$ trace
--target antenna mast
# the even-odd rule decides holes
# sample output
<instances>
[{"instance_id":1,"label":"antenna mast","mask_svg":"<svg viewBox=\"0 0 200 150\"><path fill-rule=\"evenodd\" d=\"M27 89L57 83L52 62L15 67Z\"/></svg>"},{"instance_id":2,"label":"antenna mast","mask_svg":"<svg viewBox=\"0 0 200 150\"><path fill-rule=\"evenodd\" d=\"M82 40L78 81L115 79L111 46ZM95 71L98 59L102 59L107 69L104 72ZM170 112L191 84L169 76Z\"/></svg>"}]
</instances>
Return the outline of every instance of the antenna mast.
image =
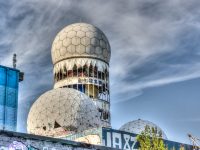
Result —
<instances>
[{"instance_id":1,"label":"antenna mast","mask_svg":"<svg viewBox=\"0 0 200 150\"><path fill-rule=\"evenodd\" d=\"M191 141L193 146L193 150L199 150L200 148L200 142L199 144L200 140L200 139L195 137L190 134L188 134L188 136L190 140Z\"/></svg>"},{"instance_id":2,"label":"antenna mast","mask_svg":"<svg viewBox=\"0 0 200 150\"><path fill-rule=\"evenodd\" d=\"M17 59L17 55L15 54L13 54L13 68L16 68Z\"/></svg>"}]
</instances>

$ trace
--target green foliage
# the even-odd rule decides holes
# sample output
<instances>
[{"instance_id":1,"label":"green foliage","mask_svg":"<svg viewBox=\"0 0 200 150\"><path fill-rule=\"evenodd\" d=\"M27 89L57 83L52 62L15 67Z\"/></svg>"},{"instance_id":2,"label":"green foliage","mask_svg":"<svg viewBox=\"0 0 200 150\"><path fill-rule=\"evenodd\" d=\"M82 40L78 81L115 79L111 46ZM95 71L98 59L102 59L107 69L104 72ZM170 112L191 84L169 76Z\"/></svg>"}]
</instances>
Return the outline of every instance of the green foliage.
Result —
<instances>
[{"instance_id":1,"label":"green foliage","mask_svg":"<svg viewBox=\"0 0 200 150\"><path fill-rule=\"evenodd\" d=\"M144 131L139 135L137 137L137 141L139 142L140 146L139 150L167 150L167 149L162 138L162 134L161 132L156 129L158 128L151 128L148 126L146 126Z\"/></svg>"}]
</instances>

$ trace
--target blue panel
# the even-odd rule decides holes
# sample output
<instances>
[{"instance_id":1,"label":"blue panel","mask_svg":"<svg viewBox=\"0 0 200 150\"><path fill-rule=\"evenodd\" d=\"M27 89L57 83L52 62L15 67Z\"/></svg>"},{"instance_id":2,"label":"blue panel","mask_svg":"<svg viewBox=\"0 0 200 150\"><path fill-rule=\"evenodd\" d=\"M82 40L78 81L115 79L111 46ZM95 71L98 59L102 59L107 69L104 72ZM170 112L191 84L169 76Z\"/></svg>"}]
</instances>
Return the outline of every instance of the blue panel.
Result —
<instances>
[{"instance_id":1,"label":"blue panel","mask_svg":"<svg viewBox=\"0 0 200 150\"><path fill-rule=\"evenodd\" d=\"M10 107L6 107L5 111L6 109L5 118L6 118L5 121L5 126L6 124L5 129L8 130L15 130L16 124L16 115L17 109L15 108Z\"/></svg>"},{"instance_id":2,"label":"blue panel","mask_svg":"<svg viewBox=\"0 0 200 150\"><path fill-rule=\"evenodd\" d=\"M18 95L18 89L19 75L19 71L17 70L1 66L0 67L0 129L2 129L14 131L16 130L17 118L17 113Z\"/></svg>"},{"instance_id":3,"label":"blue panel","mask_svg":"<svg viewBox=\"0 0 200 150\"><path fill-rule=\"evenodd\" d=\"M3 109L6 108L2 105L0 105L0 129L3 129L4 125L4 114L5 110Z\"/></svg>"},{"instance_id":4,"label":"blue panel","mask_svg":"<svg viewBox=\"0 0 200 150\"><path fill-rule=\"evenodd\" d=\"M4 85L5 87L6 81L6 69L1 67L0 68L0 85Z\"/></svg>"},{"instance_id":5,"label":"blue panel","mask_svg":"<svg viewBox=\"0 0 200 150\"><path fill-rule=\"evenodd\" d=\"M7 86L9 87L17 89L18 87L18 75L19 73L14 70L8 70L7 73L7 83L8 81Z\"/></svg>"},{"instance_id":6,"label":"blue panel","mask_svg":"<svg viewBox=\"0 0 200 150\"><path fill-rule=\"evenodd\" d=\"M6 97L5 98L6 94L5 96L6 91L6 87L1 85L0 86L0 105L4 105L5 101L5 99Z\"/></svg>"},{"instance_id":7,"label":"blue panel","mask_svg":"<svg viewBox=\"0 0 200 150\"><path fill-rule=\"evenodd\" d=\"M4 104L8 107L17 107L17 89L12 89L14 88L7 87L7 91L6 96L7 94L6 104Z\"/></svg>"}]
</instances>

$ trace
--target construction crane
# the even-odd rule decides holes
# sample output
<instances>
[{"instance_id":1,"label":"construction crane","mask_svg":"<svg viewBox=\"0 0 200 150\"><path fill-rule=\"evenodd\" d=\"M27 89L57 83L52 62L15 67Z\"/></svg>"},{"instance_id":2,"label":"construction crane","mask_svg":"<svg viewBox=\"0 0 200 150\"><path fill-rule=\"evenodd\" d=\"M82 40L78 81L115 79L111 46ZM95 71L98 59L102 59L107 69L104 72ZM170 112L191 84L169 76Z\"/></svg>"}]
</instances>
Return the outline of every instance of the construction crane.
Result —
<instances>
[{"instance_id":1,"label":"construction crane","mask_svg":"<svg viewBox=\"0 0 200 150\"><path fill-rule=\"evenodd\" d=\"M192 134L188 134L188 136L193 146L193 150L200 150L200 139L191 135Z\"/></svg>"}]
</instances>

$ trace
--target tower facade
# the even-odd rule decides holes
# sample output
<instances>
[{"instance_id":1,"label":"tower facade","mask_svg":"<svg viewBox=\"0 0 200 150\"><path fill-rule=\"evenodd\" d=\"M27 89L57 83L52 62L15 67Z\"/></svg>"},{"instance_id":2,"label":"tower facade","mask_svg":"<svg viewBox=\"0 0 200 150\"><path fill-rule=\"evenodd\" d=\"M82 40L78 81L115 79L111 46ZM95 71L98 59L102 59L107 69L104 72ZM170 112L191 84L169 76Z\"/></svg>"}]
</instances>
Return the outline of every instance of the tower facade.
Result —
<instances>
[{"instance_id":1,"label":"tower facade","mask_svg":"<svg viewBox=\"0 0 200 150\"><path fill-rule=\"evenodd\" d=\"M12 68L10 68L3 66L0 65L0 130L3 130L16 131L17 123L17 118L18 100L18 90L19 82L23 80L19 70Z\"/></svg>"},{"instance_id":2,"label":"tower facade","mask_svg":"<svg viewBox=\"0 0 200 150\"><path fill-rule=\"evenodd\" d=\"M100 113L100 117L103 126L110 126L110 99L109 76L109 64L111 53L110 45L105 35L101 30L94 26L89 24L83 23L76 23L66 27L59 32L56 37L52 45L52 49L51 51L52 55L52 59L54 67L54 89L61 88L72 88L84 93L91 98L97 107Z\"/></svg>"}]
</instances>

